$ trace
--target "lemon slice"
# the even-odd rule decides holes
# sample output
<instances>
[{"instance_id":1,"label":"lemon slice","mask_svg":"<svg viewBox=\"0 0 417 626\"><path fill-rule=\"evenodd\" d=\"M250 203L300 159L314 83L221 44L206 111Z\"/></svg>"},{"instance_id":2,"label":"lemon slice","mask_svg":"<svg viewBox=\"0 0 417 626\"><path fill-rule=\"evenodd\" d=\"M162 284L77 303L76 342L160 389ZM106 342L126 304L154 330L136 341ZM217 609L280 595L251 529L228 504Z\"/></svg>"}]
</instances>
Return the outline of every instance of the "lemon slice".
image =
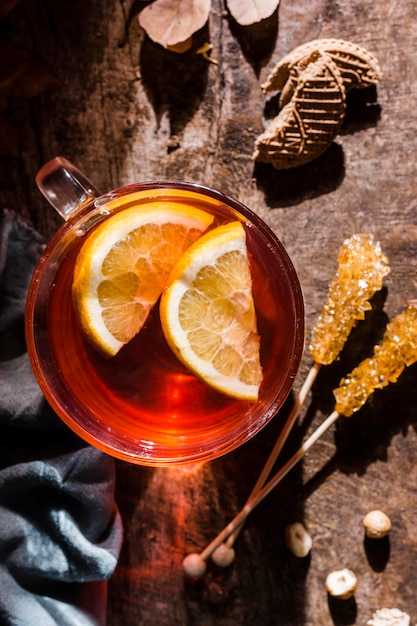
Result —
<instances>
[{"instance_id":1,"label":"lemon slice","mask_svg":"<svg viewBox=\"0 0 417 626\"><path fill-rule=\"evenodd\" d=\"M168 285L161 298L160 309L161 324L168 344L181 361L193 372L217 390L232 397L253 401L257 401L262 375L259 352L260 339L257 333L255 308L252 293L252 282L244 228L240 222L233 222L218 227L206 233L187 250L173 269Z\"/></svg>"},{"instance_id":2,"label":"lemon slice","mask_svg":"<svg viewBox=\"0 0 417 626\"><path fill-rule=\"evenodd\" d=\"M104 356L113 356L140 331L151 309L159 298L174 265L184 252L207 228L213 222L213 216L201 210L179 203L159 201L130 207L114 214L102 223L90 234L80 250L75 264L72 287L74 307L85 335Z\"/></svg>"}]
</instances>

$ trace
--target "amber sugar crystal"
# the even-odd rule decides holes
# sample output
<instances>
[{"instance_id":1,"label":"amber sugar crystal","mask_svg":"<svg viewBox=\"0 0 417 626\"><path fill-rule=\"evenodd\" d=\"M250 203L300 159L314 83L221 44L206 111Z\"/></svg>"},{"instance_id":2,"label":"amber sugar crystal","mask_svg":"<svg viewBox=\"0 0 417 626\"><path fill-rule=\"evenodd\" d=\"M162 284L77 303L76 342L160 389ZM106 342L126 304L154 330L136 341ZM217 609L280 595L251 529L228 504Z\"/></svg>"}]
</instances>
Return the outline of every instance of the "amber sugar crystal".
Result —
<instances>
[{"instance_id":1,"label":"amber sugar crystal","mask_svg":"<svg viewBox=\"0 0 417 626\"><path fill-rule=\"evenodd\" d=\"M333 391L336 401L335 409L339 414L348 416L360 409L374 391L396 381L406 366L410 366L417 361L417 299L407 302L405 311L396 317L388 324L381 344L375 347L373 356L363 361L345 378L340 382L340 387Z\"/></svg>"},{"instance_id":2,"label":"amber sugar crystal","mask_svg":"<svg viewBox=\"0 0 417 626\"><path fill-rule=\"evenodd\" d=\"M342 244L338 257L338 270L330 285L326 302L313 329L310 350L313 361L322 365L328 365L336 359L343 347L354 325L365 316L365 312L371 308L369 300L376 292L382 288L383 279L390 271L387 257L382 253L379 243L374 243L372 235L356 234Z\"/></svg>"}]
</instances>

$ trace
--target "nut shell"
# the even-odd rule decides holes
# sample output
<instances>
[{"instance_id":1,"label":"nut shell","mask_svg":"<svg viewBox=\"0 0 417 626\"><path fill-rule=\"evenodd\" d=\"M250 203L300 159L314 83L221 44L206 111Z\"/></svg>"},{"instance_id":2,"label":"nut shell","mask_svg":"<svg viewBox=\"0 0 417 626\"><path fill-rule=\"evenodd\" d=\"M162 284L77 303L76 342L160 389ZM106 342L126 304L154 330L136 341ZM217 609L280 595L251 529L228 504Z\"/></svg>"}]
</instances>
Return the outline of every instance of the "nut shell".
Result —
<instances>
[{"instance_id":1,"label":"nut shell","mask_svg":"<svg viewBox=\"0 0 417 626\"><path fill-rule=\"evenodd\" d=\"M342 599L347 599L353 596L357 587L357 579L355 574L350 569L345 568L343 569L334 571L329 574L326 579L326 589L331 596Z\"/></svg>"},{"instance_id":2,"label":"nut shell","mask_svg":"<svg viewBox=\"0 0 417 626\"><path fill-rule=\"evenodd\" d=\"M382 608L374 613L372 619L367 621L367 626L410 626L410 616L406 613L396 608Z\"/></svg>"},{"instance_id":3,"label":"nut shell","mask_svg":"<svg viewBox=\"0 0 417 626\"><path fill-rule=\"evenodd\" d=\"M206 564L199 554L195 553L191 553L184 558L183 563L183 567L184 573L188 576L192 578L199 578L203 576L206 570Z\"/></svg>"},{"instance_id":4,"label":"nut shell","mask_svg":"<svg viewBox=\"0 0 417 626\"><path fill-rule=\"evenodd\" d=\"M383 512L379 510L374 510L367 513L363 520L363 523L365 534L368 538L376 539L380 539L386 536L390 532L391 528L391 521L389 517Z\"/></svg>"},{"instance_id":5,"label":"nut shell","mask_svg":"<svg viewBox=\"0 0 417 626\"><path fill-rule=\"evenodd\" d=\"M231 547L224 544L219 545L214 551L212 555L212 561L220 567L227 567L233 563L235 556L235 550Z\"/></svg>"},{"instance_id":6,"label":"nut shell","mask_svg":"<svg viewBox=\"0 0 417 626\"><path fill-rule=\"evenodd\" d=\"M302 523L297 522L287 526L285 529L285 542L288 548L296 557L303 558L309 554L312 548L312 539L306 530Z\"/></svg>"}]
</instances>

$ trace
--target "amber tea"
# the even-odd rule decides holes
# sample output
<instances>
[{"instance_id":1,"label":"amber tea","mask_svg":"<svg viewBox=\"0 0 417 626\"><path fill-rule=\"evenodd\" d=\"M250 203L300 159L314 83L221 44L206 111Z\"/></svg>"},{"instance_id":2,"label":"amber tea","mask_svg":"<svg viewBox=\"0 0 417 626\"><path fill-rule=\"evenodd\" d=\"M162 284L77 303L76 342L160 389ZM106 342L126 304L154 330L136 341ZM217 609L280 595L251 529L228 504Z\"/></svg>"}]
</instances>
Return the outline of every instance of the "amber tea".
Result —
<instances>
[{"instance_id":1,"label":"amber tea","mask_svg":"<svg viewBox=\"0 0 417 626\"><path fill-rule=\"evenodd\" d=\"M118 458L142 464L161 465L191 462L214 458L235 448L259 431L273 416L282 404L290 390L300 361L303 342L303 306L300 288L294 269L283 247L266 225L245 207L215 191L182 183L148 183L123 189L95 200L92 207L85 207L67 222L47 247L33 278L28 300L27 326L28 348L34 370L47 399L60 417L85 440ZM244 225L252 278L263 373L258 402L254 403L231 398L215 390L192 373L178 360L167 344L162 331L157 302L140 332L112 358L105 358L85 339L74 310L71 289L75 261L85 238L109 215L133 205L146 205L162 201L169 204L172 199L214 215L212 227L238 219Z\"/></svg>"}]
</instances>

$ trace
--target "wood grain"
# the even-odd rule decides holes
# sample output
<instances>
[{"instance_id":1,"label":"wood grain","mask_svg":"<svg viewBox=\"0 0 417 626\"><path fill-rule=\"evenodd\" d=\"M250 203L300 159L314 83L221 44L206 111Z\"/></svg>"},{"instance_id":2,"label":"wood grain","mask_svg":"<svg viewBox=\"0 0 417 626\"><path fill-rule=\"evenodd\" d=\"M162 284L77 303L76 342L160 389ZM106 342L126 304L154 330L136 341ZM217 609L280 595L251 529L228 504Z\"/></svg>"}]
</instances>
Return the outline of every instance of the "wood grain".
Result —
<instances>
[{"instance_id":1,"label":"wood grain","mask_svg":"<svg viewBox=\"0 0 417 626\"><path fill-rule=\"evenodd\" d=\"M46 240L60 224L35 187L34 176L42 163L59 153L76 163L104 191L137 180L173 178L205 183L240 199L263 217L284 243L296 266L305 296L308 335L325 299L328 284L335 271L337 252L343 240L356 232L371 232L380 243L392 266L384 291L375 297L372 311L353 333L339 362L322 370L302 419L288 442L287 456L332 408L332 387L368 352L381 335L387 320L402 310L405 300L416 296L417 238L416 176L417 62L414 28L417 0L354 0L344 3L315 0L299 3L282 0L278 11L261 25L242 28L223 15L223 2L213 0L209 25L196 36L195 47L209 40L218 66L191 52L180 56L161 49L143 36L135 14L140 7L121 0L60 0L22 0L2 27L2 35L33 50L49 62L62 83L60 89L33 99L8 101L9 113L19 132L19 157L0 161L1 203L31 218ZM202 549L241 508L289 410L292 398L263 432L239 450L192 472L141 468L118 463L117 497L125 525L125 541L119 565L109 587L108 626L212 626L299 626L364 625L377 608L396 606L410 614L412 624L417 622L416 528L417 498L416 367L411 367L396 385L375 394L360 413L337 424L251 516L237 542L235 565L223 571L210 565L205 579L196 582L184 579L180 563L187 552ZM345 121L341 133L326 153L308 165L282 172L251 160L255 138L276 111L276 99L262 95L261 84L278 61L299 44L321 37L344 38L365 47L378 58L383 75L376 89L349 94ZM329 571L349 566L360 579L354 600L330 603L323 584ZM304 521L314 540L310 558L298 560L286 551L283 540L284 526L292 521ZM368 509L383 508L394 524L388 540L376 545L364 541L361 521ZM307 349L294 390L298 390L311 364Z\"/></svg>"}]
</instances>

